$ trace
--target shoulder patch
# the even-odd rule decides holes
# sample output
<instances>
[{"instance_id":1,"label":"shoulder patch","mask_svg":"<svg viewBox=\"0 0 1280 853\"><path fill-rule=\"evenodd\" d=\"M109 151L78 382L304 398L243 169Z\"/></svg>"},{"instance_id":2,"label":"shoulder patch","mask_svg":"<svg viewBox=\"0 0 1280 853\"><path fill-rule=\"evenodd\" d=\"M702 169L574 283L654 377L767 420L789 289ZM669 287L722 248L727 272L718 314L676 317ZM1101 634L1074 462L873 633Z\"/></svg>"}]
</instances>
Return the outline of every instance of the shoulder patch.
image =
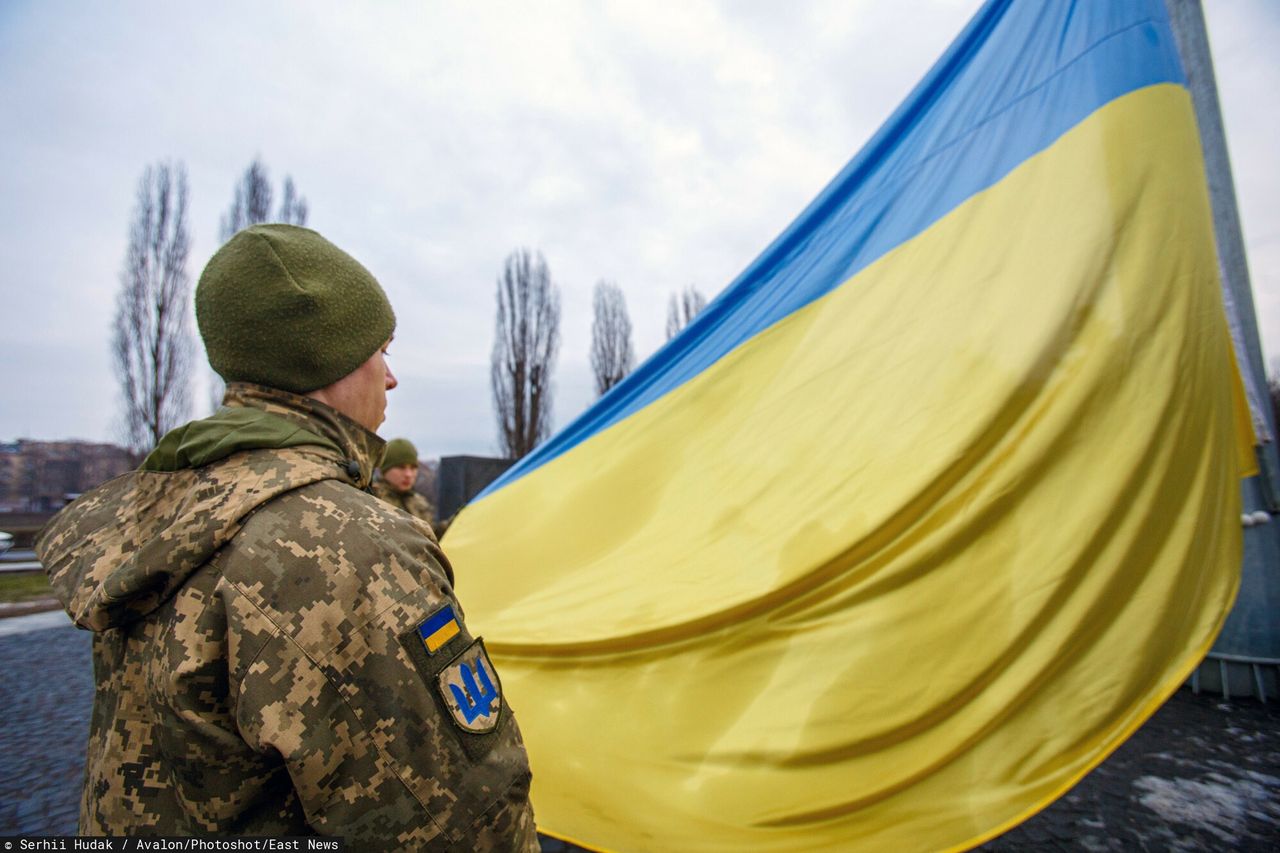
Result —
<instances>
[{"instance_id":1,"label":"shoulder patch","mask_svg":"<svg viewBox=\"0 0 1280 853\"><path fill-rule=\"evenodd\" d=\"M500 681L481 639L477 639L437 674L437 689L454 722L463 730L472 734L484 734L494 730L500 721L502 702Z\"/></svg>"},{"instance_id":2,"label":"shoulder patch","mask_svg":"<svg viewBox=\"0 0 1280 853\"><path fill-rule=\"evenodd\" d=\"M429 655L434 655L447 644L450 639L459 634L460 626L451 605L447 605L417 626L417 632Z\"/></svg>"}]
</instances>

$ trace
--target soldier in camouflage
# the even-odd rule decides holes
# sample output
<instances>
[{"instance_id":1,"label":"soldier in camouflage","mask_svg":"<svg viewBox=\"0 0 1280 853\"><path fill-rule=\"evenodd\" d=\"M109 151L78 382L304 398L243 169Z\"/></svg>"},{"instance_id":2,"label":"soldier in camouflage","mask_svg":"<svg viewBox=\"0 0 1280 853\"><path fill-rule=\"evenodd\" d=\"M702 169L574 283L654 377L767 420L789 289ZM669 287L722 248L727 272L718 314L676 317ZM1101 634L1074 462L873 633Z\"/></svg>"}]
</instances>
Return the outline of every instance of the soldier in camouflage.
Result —
<instances>
[{"instance_id":1,"label":"soldier in camouflage","mask_svg":"<svg viewBox=\"0 0 1280 853\"><path fill-rule=\"evenodd\" d=\"M434 510L430 502L413 488L420 472L417 451L413 444L404 438L396 438L388 442L381 462L378 479L373 483L372 493L385 502L431 525L434 519Z\"/></svg>"},{"instance_id":2,"label":"soldier in camouflage","mask_svg":"<svg viewBox=\"0 0 1280 853\"><path fill-rule=\"evenodd\" d=\"M472 636L453 592L451 565L426 526L366 492L384 444L373 432L382 422L387 391L397 383L384 361L395 318L379 285L361 265L314 232L282 224L243 230L213 256L196 289L197 317L213 367L229 382L223 406L213 416L168 433L140 468L81 497L57 516L39 539L38 552L65 607L78 626L93 631L95 694L80 822L82 834L221 835L342 835L357 850L537 850L528 762L518 727L482 640Z\"/></svg>"}]
</instances>

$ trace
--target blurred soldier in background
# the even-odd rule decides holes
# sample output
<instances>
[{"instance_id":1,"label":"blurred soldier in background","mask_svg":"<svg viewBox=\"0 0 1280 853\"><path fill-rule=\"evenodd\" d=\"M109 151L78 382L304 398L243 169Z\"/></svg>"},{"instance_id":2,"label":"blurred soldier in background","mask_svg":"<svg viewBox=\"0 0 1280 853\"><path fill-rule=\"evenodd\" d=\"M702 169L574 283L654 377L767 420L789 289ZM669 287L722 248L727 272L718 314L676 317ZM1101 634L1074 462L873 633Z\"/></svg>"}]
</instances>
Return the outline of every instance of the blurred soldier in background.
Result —
<instances>
[{"instance_id":1,"label":"blurred soldier in background","mask_svg":"<svg viewBox=\"0 0 1280 853\"><path fill-rule=\"evenodd\" d=\"M403 438L396 438L388 442L380 466L380 478L373 483L372 491L374 495L391 505L425 522L430 526L434 524L434 509L429 501L414 489L419 473L419 463L417 451L411 442Z\"/></svg>"},{"instance_id":2,"label":"blurred soldier in background","mask_svg":"<svg viewBox=\"0 0 1280 853\"><path fill-rule=\"evenodd\" d=\"M55 517L38 542L38 553L75 624L94 632L95 697L80 818L80 833L92 835L339 835L351 840L351 849L538 850L529 793L530 773L519 731L483 642L469 633L453 591L450 564L426 527L365 492L385 444L374 432L384 419L387 392L398 384L384 361L396 319L379 283L359 263L313 231L287 225L260 225L239 232L208 262L196 290L197 321L213 367L229 384L222 409L166 435L140 468L81 497Z\"/></svg>"}]
</instances>

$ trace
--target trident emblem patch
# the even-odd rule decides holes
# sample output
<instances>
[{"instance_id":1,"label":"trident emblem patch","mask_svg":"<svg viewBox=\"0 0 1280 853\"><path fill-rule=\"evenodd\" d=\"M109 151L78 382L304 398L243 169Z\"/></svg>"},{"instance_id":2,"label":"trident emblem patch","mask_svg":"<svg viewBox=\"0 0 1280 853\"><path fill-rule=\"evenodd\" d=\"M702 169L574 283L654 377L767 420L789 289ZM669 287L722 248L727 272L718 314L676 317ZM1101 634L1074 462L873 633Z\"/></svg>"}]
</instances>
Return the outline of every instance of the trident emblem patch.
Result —
<instances>
[{"instance_id":1,"label":"trident emblem patch","mask_svg":"<svg viewBox=\"0 0 1280 853\"><path fill-rule=\"evenodd\" d=\"M455 722L466 732L481 734L494 730L499 720L501 705L501 688L496 672L481 641L477 640L442 670L437 677L438 689Z\"/></svg>"}]
</instances>

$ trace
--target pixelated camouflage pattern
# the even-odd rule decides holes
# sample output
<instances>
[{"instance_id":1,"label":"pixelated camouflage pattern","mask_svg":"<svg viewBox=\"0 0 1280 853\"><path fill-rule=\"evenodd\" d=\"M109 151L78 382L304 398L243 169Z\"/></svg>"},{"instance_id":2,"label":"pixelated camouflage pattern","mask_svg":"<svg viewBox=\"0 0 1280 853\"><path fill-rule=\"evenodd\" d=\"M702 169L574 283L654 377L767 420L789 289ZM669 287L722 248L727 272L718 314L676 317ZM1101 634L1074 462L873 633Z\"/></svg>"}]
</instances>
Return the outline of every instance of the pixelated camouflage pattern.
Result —
<instances>
[{"instance_id":1,"label":"pixelated camouflage pattern","mask_svg":"<svg viewBox=\"0 0 1280 853\"><path fill-rule=\"evenodd\" d=\"M427 527L432 527L435 513L432 504L421 494L411 489L405 492L398 491L383 479L376 479L372 485L371 491L376 497L393 506L426 523ZM433 527L431 537L436 538Z\"/></svg>"},{"instance_id":2,"label":"pixelated camouflage pattern","mask_svg":"<svg viewBox=\"0 0 1280 853\"><path fill-rule=\"evenodd\" d=\"M537 850L527 758L512 711L503 699L501 722L491 734L471 735L455 726L434 686L439 668L473 642L450 584L447 558L423 526L362 491L382 441L316 401L237 383L227 404L257 406L300 421L344 450L317 447L245 450L202 468L167 472L132 472L88 493L56 516L39 540L38 552L75 623L95 631L93 651L96 686L79 831L85 834L339 834L358 850ZM454 607L462 628L435 660L423 651L416 627L447 603Z\"/></svg>"}]
</instances>

